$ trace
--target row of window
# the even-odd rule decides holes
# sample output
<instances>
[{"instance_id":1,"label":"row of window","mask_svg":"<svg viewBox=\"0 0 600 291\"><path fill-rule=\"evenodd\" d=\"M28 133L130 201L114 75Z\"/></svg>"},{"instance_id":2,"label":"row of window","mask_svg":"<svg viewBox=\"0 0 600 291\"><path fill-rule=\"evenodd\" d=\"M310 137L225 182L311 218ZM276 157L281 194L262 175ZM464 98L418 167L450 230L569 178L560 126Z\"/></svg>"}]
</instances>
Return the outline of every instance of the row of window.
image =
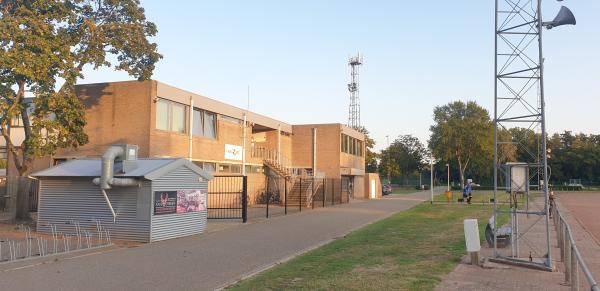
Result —
<instances>
[{"instance_id":1,"label":"row of window","mask_svg":"<svg viewBox=\"0 0 600 291\"><path fill-rule=\"evenodd\" d=\"M351 154L357 156L361 156L361 158L364 154L363 141L360 140L349 136L345 134L341 134L341 151L345 153Z\"/></svg>"},{"instance_id":2,"label":"row of window","mask_svg":"<svg viewBox=\"0 0 600 291\"><path fill-rule=\"evenodd\" d=\"M238 164L220 163L208 162L194 161L195 164L203 169L208 172L211 173L237 174L242 174L242 165ZM259 173L263 172L263 166L256 166L246 165L246 173Z\"/></svg>"},{"instance_id":3,"label":"row of window","mask_svg":"<svg viewBox=\"0 0 600 291\"><path fill-rule=\"evenodd\" d=\"M187 128L188 121L186 112L189 110L189 106L183 104L160 98L157 99L156 106L156 129L180 133L187 133L189 129ZM193 110L192 134L195 136L216 139L217 135L217 114L209 111L203 110L195 107ZM220 118L226 121L242 125L242 121L236 118L223 115Z\"/></svg>"}]
</instances>

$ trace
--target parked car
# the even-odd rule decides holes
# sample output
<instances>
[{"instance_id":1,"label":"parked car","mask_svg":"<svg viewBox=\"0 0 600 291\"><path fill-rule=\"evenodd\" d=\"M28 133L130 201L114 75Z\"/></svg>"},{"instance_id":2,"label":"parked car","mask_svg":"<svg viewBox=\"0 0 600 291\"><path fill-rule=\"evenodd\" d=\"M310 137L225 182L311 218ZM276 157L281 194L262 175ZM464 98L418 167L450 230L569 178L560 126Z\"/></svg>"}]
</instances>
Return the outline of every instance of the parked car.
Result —
<instances>
[{"instance_id":1,"label":"parked car","mask_svg":"<svg viewBox=\"0 0 600 291\"><path fill-rule=\"evenodd\" d=\"M392 189L391 185L387 184L382 186L382 195L387 195L392 193Z\"/></svg>"}]
</instances>

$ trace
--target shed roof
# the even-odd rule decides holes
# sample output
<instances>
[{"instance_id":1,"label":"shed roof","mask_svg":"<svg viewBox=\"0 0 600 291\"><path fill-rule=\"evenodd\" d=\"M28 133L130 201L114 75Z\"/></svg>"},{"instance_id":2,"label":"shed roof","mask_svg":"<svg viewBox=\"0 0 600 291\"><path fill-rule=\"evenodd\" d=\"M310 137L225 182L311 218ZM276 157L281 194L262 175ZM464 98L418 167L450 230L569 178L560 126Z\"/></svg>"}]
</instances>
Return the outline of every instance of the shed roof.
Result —
<instances>
[{"instance_id":1,"label":"shed roof","mask_svg":"<svg viewBox=\"0 0 600 291\"><path fill-rule=\"evenodd\" d=\"M126 173L122 173L122 162L116 161L114 165L114 177L141 177L150 180L155 180L176 169L183 166L191 170L203 178L209 180L213 178L209 173L203 170L188 160L181 158L150 158L146 159L138 159L136 168ZM101 159L78 159L71 160L61 164L32 174L33 177L101 177Z\"/></svg>"}]
</instances>

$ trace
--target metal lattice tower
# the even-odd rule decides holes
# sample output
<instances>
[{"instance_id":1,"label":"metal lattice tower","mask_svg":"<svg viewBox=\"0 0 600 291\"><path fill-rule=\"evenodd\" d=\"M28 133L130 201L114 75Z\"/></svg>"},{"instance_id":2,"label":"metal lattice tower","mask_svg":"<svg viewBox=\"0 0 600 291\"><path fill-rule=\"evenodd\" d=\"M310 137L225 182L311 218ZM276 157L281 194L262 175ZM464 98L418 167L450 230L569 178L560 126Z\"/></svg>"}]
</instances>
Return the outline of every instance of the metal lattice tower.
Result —
<instances>
[{"instance_id":1,"label":"metal lattice tower","mask_svg":"<svg viewBox=\"0 0 600 291\"><path fill-rule=\"evenodd\" d=\"M546 134L543 71L541 0L495 0L496 29L495 50L494 163L494 256L518 260L522 257L532 256L541 259L546 267L551 268L552 262L550 248L549 226L548 173L546 151ZM505 188L498 185L498 179L504 179L505 184L512 183L511 178L505 178L506 168L501 165L508 160L503 155L503 150L510 145L528 153L527 160L519 161L527 164L535 173L529 175L531 185L537 184L544 202L535 207L529 207L529 190L527 190L527 205L518 204L517 194L510 193L510 209L499 209L498 203ZM543 223L545 228L545 244L527 245L530 249L528 253L519 252L519 241L528 242L526 230L518 230L519 216L523 216L535 215L539 217L536 223ZM498 215L509 214L512 234L515 239L516 246L511 248L511 254L502 254L497 246ZM531 144L527 144L528 137L514 135L508 130L512 128L525 128L542 136L536 148L531 149ZM543 183L533 183L532 178L538 178Z\"/></svg>"},{"instance_id":2,"label":"metal lattice tower","mask_svg":"<svg viewBox=\"0 0 600 291\"><path fill-rule=\"evenodd\" d=\"M349 109L348 126L354 128L358 128L361 126L360 117L360 109L359 86L359 73L358 68L362 63L362 58L359 53L356 56L350 57L348 63L351 68L351 79L348 85L348 89L350 93L350 102Z\"/></svg>"}]
</instances>

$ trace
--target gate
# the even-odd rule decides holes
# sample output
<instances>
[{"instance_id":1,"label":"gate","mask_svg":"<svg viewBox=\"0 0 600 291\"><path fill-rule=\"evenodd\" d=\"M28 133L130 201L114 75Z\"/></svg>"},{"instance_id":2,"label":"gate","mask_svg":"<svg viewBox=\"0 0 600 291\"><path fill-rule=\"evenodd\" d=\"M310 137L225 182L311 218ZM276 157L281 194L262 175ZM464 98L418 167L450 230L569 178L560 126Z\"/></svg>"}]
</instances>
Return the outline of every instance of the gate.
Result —
<instances>
[{"instance_id":1,"label":"gate","mask_svg":"<svg viewBox=\"0 0 600 291\"><path fill-rule=\"evenodd\" d=\"M216 176L209 182L208 189L207 205L208 215L208 219L242 219L243 223L247 222L247 211L248 207L247 188L247 177L239 175L234 176Z\"/></svg>"}]
</instances>

